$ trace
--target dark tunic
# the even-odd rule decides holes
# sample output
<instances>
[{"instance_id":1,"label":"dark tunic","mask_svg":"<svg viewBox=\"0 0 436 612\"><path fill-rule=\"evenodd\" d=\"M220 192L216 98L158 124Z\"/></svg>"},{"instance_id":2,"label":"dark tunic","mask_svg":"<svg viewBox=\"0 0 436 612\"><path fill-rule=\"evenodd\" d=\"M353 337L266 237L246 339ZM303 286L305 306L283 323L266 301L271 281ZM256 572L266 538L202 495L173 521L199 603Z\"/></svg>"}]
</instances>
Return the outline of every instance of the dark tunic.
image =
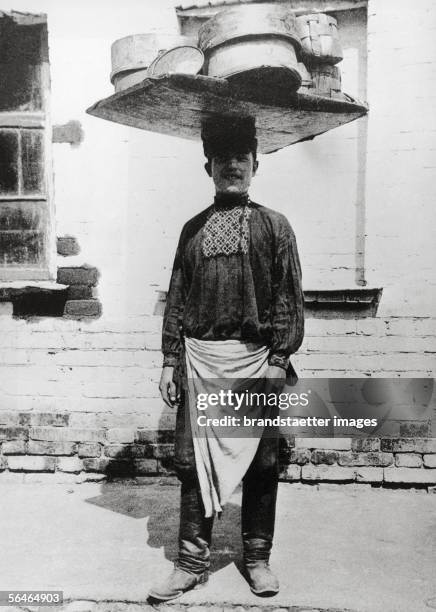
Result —
<instances>
[{"instance_id":1,"label":"dark tunic","mask_svg":"<svg viewBox=\"0 0 436 612\"><path fill-rule=\"evenodd\" d=\"M164 366L177 366L183 335L207 341L233 339L264 344L270 348L269 364L286 368L289 356L301 346L304 333L303 293L301 283L301 270L295 237L289 222L282 214L248 200L251 212L249 219L249 244L248 253L219 254L213 257L205 257L202 248L204 226L214 208L224 204L215 197L215 203L188 221L183 228L176 253L163 321L162 348L164 356ZM248 199L239 198L230 205L246 204Z\"/></svg>"}]
</instances>

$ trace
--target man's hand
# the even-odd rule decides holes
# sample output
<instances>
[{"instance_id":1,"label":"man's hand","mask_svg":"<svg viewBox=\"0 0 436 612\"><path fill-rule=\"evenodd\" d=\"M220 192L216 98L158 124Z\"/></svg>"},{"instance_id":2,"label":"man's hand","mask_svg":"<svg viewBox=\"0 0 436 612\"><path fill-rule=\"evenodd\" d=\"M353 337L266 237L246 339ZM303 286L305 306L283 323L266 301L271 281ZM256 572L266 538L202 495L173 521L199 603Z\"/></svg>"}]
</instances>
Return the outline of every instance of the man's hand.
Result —
<instances>
[{"instance_id":1,"label":"man's hand","mask_svg":"<svg viewBox=\"0 0 436 612\"><path fill-rule=\"evenodd\" d=\"M167 366L162 369L162 372L159 387L160 392L163 400L170 408L174 407L179 398L177 394L177 388L175 383L173 379L174 371L174 366Z\"/></svg>"},{"instance_id":2,"label":"man's hand","mask_svg":"<svg viewBox=\"0 0 436 612\"><path fill-rule=\"evenodd\" d=\"M272 393L276 393L281 392L284 386L286 379L286 370L278 366L269 365L265 375L265 379L267 380L267 389Z\"/></svg>"}]
</instances>

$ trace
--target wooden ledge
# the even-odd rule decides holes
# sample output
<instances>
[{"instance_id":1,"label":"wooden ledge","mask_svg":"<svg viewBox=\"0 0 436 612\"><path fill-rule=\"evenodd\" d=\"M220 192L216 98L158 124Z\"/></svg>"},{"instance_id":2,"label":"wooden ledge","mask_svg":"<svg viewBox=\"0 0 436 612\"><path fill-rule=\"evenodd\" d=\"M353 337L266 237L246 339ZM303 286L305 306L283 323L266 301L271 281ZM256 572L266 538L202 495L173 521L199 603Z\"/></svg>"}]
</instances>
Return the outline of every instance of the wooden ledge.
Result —
<instances>
[{"instance_id":1,"label":"wooden ledge","mask_svg":"<svg viewBox=\"0 0 436 612\"><path fill-rule=\"evenodd\" d=\"M372 317L376 316L383 289L381 288L367 288L362 288L343 289L323 290L304 290L305 302L305 308L308 315L317 318L359 318Z\"/></svg>"},{"instance_id":2,"label":"wooden ledge","mask_svg":"<svg viewBox=\"0 0 436 612\"><path fill-rule=\"evenodd\" d=\"M57 283L54 281L30 281L19 280L15 281L6 281L0 282L0 301L9 301L14 298L31 293L50 293L64 291L69 287L66 285Z\"/></svg>"},{"instance_id":3,"label":"wooden ledge","mask_svg":"<svg viewBox=\"0 0 436 612\"><path fill-rule=\"evenodd\" d=\"M304 299L306 315L315 318L359 318L372 317L376 316L383 289L381 288L352 288L350 289L337 289L329 290L323 289L313 290L309 289L304 291ZM163 315L167 296L167 291L157 290L157 301L154 313L156 315Z\"/></svg>"}]
</instances>

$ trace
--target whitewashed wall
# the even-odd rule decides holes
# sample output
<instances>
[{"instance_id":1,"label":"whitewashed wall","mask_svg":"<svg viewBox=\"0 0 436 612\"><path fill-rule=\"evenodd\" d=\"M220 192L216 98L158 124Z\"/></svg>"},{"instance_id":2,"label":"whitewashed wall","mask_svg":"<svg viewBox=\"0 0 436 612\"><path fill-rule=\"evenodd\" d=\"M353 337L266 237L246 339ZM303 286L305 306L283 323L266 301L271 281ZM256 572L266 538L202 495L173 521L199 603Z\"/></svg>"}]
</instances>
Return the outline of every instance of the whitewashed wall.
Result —
<instances>
[{"instance_id":1,"label":"whitewashed wall","mask_svg":"<svg viewBox=\"0 0 436 612\"><path fill-rule=\"evenodd\" d=\"M70 234L78 239L82 254L68 260L59 258L59 265L88 263L99 268L101 275L98 289L103 308L102 318L89 322L47 319L28 322L11 319L9 306L2 305L0 361L1 410L70 410L72 426L170 426L174 415L163 410L156 390L160 364L160 317L154 314L160 290L166 290L177 238L184 221L211 202L213 187L202 168L204 161L200 144L127 128L85 115L86 107L110 94L110 45L115 39L136 32L177 28L172 0L125 1L10 0L10 4L0 3L0 9L47 13L52 83L52 121L57 124L79 119L85 131L85 141L76 149L67 144L54 144L54 164L57 235ZM252 198L285 213L296 230L306 288L356 287L356 213L363 210L366 223L366 274L368 285L385 288L377 319L360 320L308 320L306 339L294 363L302 376L414 376L434 374L436 344L433 229L435 225L434 139L435 57L434 26L436 5L430 0L412 4L403 0L371 0L369 4L368 145L362 147L361 136L365 119L305 143L260 159L259 175L253 183ZM354 95L351 67L356 58L349 56L344 66L345 88ZM366 155L366 173L358 179Z\"/></svg>"},{"instance_id":2,"label":"whitewashed wall","mask_svg":"<svg viewBox=\"0 0 436 612\"><path fill-rule=\"evenodd\" d=\"M436 223L435 190L436 151L435 146L436 117L434 111L436 88L436 41L433 30L436 7L431 0L409 3L404 0L371 0L369 7L369 101L371 106L367 160L367 233L368 276L370 283L385 287L380 313L395 316L434 316L436 311L435 275L436 253L432 228Z\"/></svg>"}]
</instances>

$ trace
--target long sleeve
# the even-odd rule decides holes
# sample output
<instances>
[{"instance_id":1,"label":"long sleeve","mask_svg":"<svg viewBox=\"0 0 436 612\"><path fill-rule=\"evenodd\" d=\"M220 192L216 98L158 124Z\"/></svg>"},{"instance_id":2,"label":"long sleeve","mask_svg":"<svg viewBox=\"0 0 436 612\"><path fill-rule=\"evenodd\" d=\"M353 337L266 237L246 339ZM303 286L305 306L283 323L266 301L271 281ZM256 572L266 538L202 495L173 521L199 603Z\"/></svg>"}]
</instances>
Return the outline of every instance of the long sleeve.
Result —
<instances>
[{"instance_id":1,"label":"long sleeve","mask_svg":"<svg viewBox=\"0 0 436 612\"><path fill-rule=\"evenodd\" d=\"M273 275L272 339L269 363L286 369L290 355L296 352L302 343L304 335L304 297L302 287L302 275L295 236L292 229L287 220L283 218L280 228L277 244L277 249Z\"/></svg>"},{"instance_id":2,"label":"long sleeve","mask_svg":"<svg viewBox=\"0 0 436 612\"><path fill-rule=\"evenodd\" d=\"M185 304L185 294L182 259L182 232L177 249L174 261L163 320L162 337L162 350L164 357L163 366L176 366L178 362L181 346L181 342L182 334L181 329L183 312Z\"/></svg>"}]
</instances>

